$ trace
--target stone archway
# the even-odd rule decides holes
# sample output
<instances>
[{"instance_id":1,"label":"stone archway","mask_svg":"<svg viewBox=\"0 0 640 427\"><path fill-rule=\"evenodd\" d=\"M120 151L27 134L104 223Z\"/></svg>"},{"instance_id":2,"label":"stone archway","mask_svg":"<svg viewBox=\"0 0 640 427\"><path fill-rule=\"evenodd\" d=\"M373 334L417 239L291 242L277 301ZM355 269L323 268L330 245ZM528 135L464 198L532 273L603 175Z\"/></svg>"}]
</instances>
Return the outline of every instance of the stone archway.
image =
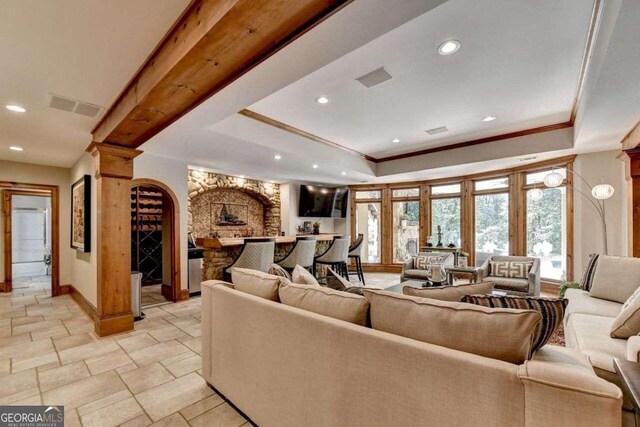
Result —
<instances>
[{"instance_id":1,"label":"stone archway","mask_svg":"<svg viewBox=\"0 0 640 427\"><path fill-rule=\"evenodd\" d=\"M163 248L167 246L170 250L170 277L171 285L169 294L162 292L166 299L176 302L184 299L188 299L188 289L183 291L181 282L180 229L180 221L179 202L174 192L165 184L157 180L145 178L131 180L131 188L142 187L152 187L164 195L169 205L167 211L162 214L167 217L163 219L163 224L166 220L169 225L169 231L165 244L165 238L163 235Z\"/></svg>"}]
</instances>

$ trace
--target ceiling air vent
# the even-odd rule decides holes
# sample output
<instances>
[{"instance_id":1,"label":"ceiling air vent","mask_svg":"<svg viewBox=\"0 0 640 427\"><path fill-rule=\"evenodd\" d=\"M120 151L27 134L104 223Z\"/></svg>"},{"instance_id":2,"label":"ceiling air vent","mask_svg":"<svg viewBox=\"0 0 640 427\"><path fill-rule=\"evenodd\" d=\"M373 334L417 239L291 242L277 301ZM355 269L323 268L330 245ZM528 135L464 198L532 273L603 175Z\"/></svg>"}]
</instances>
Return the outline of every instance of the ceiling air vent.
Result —
<instances>
[{"instance_id":1,"label":"ceiling air vent","mask_svg":"<svg viewBox=\"0 0 640 427\"><path fill-rule=\"evenodd\" d=\"M430 135L434 135L447 132L449 131L447 127L446 126L442 126L442 127L435 128L427 130L425 131Z\"/></svg>"},{"instance_id":2,"label":"ceiling air vent","mask_svg":"<svg viewBox=\"0 0 640 427\"><path fill-rule=\"evenodd\" d=\"M81 115L92 118L97 118L105 108L96 105L69 98L53 94L50 94L50 99L49 106L53 108Z\"/></svg>"},{"instance_id":3,"label":"ceiling air vent","mask_svg":"<svg viewBox=\"0 0 640 427\"><path fill-rule=\"evenodd\" d=\"M370 88L392 79L393 77L383 68L385 67L381 67L360 77L356 78L356 80L363 84L365 87Z\"/></svg>"}]
</instances>

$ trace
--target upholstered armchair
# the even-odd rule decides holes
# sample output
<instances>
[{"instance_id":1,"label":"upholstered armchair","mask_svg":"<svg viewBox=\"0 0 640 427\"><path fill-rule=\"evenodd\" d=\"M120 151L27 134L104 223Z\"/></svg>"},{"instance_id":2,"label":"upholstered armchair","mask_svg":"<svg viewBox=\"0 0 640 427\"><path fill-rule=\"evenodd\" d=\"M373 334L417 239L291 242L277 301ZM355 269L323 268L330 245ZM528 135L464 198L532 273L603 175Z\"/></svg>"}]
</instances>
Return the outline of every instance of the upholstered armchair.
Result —
<instances>
[{"instance_id":1,"label":"upholstered armchair","mask_svg":"<svg viewBox=\"0 0 640 427\"><path fill-rule=\"evenodd\" d=\"M421 257L428 257L432 260L439 259L439 263L441 263L442 277L446 278L445 266L454 266L454 257L452 253L438 252L422 252L410 257L402 266L401 281L402 282L409 280L428 280L431 276L431 267L424 265L416 265L416 258Z\"/></svg>"},{"instance_id":2,"label":"upholstered armchair","mask_svg":"<svg viewBox=\"0 0 640 427\"><path fill-rule=\"evenodd\" d=\"M505 291L508 295L525 296L540 296L540 262L539 258L532 257L510 256L491 256L484 262L480 268L479 279L494 282L494 290ZM522 263L531 263L531 267L527 271L522 267ZM492 271L492 262L494 267L497 271ZM500 265L495 263L503 263Z\"/></svg>"}]
</instances>

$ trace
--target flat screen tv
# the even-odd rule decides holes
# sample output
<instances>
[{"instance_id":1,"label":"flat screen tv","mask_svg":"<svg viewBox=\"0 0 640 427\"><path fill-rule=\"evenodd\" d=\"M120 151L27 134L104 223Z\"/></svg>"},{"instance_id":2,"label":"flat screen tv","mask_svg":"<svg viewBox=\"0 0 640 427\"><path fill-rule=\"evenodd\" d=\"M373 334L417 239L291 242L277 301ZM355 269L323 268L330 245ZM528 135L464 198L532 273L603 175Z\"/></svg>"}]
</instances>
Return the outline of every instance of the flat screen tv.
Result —
<instances>
[{"instance_id":1,"label":"flat screen tv","mask_svg":"<svg viewBox=\"0 0 640 427\"><path fill-rule=\"evenodd\" d=\"M299 213L299 217L323 217L346 218L348 197L348 187L324 187L305 185L300 186Z\"/></svg>"}]
</instances>

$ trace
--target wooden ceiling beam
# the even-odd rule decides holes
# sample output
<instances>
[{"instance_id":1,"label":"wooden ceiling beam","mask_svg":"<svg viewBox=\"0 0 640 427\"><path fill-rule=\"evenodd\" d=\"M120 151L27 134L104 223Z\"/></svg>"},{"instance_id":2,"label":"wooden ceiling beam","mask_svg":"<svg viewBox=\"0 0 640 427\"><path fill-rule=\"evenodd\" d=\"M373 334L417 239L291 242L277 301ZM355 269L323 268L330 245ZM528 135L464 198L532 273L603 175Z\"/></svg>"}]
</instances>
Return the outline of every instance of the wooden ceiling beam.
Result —
<instances>
[{"instance_id":1,"label":"wooden ceiling beam","mask_svg":"<svg viewBox=\"0 0 640 427\"><path fill-rule=\"evenodd\" d=\"M195 0L187 9L132 79L121 94L92 131L94 141L136 148L233 81L328 17L353 0Z\"/></svg>"}]
</instances>

